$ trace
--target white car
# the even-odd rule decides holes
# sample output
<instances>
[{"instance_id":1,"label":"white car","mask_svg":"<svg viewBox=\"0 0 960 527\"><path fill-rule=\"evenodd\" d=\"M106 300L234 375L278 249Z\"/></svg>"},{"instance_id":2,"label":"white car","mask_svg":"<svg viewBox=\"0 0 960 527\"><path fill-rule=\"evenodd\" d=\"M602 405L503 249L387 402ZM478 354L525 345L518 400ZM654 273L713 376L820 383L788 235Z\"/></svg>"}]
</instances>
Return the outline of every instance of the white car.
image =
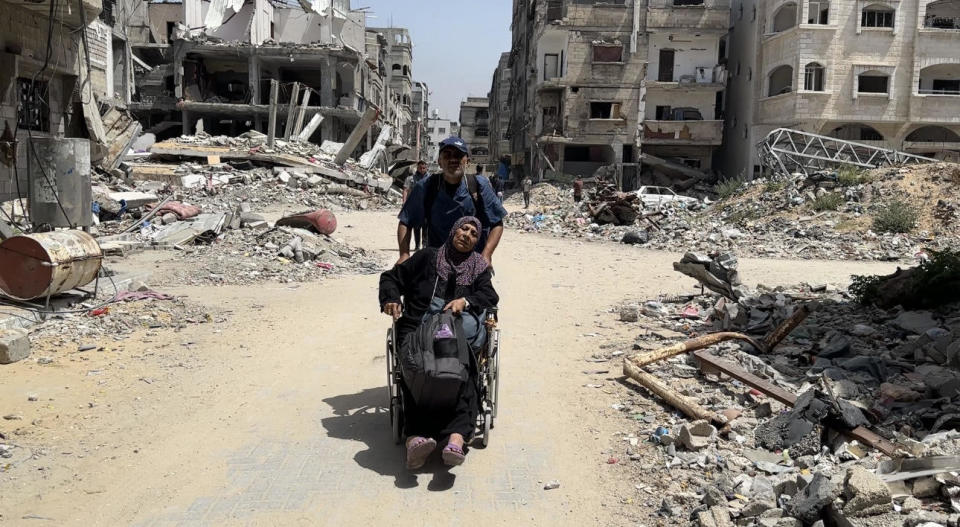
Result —
<instances>
[{"instance_id":1,"label":"white car","mask_svg":"<svg viewBox=\"0 0 960 527\"><path fill-rule=\"evenodd\" d=\"M691 197L678 195L671 189L667 187L655 186L643 186L636 192L643 204L644 208L657 209L669 204L677 204L685 207L699 202L699 200Z\"/></svg>"}]
</instances>

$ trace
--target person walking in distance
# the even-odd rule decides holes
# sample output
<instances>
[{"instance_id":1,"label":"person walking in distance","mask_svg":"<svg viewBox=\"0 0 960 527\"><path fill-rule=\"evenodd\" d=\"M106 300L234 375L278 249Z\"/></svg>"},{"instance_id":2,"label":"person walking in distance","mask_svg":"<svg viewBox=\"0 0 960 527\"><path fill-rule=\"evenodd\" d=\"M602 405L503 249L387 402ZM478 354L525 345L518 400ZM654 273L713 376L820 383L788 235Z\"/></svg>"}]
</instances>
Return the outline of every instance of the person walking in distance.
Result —
<instances>
[{"instance_id":1,"label":"person walking in distance","mask_svg":"<svg viewBox=\"0 0 960 527\"><path fill-rule=\"evenodd\" d=\"M532 181L528 175L522 182L521 187L522 192L524 201L524 209L529 208L531 196L532 185Z\"/></svg>"},{"instance_id":2,"label":"person walking in distance","mask_svg":"<svg viewBox=\"0 0 960 527\"><path fill-rule=\"evenodd\" d=\"M415 184L428 176L427 169L427 165L425 161L421 160L417 163L415 173L407 177L405 180L402 198L402 203L406 203ZM421 242L424 232L424 227L413 228L413 233L415 244L415 250L421 250Z\"/></svg>"},{"instance_id":3,"label":"person walking in distance","mask_svg":"<svg viewBox=\"0 0 960 527\"><path fill-rule=\"evenodd\" d=\"M578 176L575 180L573 184L573 198L576 203L582 202L582 198L584 183L582 177Z\"/></svg>"}]
</instances>

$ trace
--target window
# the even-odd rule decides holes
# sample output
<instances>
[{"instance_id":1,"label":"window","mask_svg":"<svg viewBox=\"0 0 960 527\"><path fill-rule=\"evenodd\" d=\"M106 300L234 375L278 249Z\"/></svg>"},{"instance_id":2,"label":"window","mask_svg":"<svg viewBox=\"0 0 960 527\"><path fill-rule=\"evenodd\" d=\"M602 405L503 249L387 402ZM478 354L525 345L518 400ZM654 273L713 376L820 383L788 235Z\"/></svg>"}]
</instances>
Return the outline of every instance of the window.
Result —
<instances>
[{"instance_id":1,"label":"window","mask_svg":"<svg viewBox=\"0 0 960 527\"><path fill-rule=\"evenodd\" d=\"M593 44L593 63L618 63L623 61L623 45L603 45Z\"/></svg>"},{"instance_id":2,"label":"window","mask_svg":"<svg viewBox=\"0 0 960 527\"><path fill-rule=\"evenodd\" d=\"M797 24L798 12L798 8L797 4L792 2L783 5L775 12L772 22L772 33L776 33L781 32L796 26Z\"/></svg>"},{"instance_id":3,"label":"window","mask_svg":"<svg viewBox=\"0 0 960 527\"><path fill-rule=\"evenodd\" d=\"M441 127L439 128L437 133L441 134L445 134L446 132L446 128Z\"/></svg>"},{"instance_id":4,"label":"window","mask_svg":"<svg viewBox=\"0 0 960 527\"><path fill-rule=\"evenodd\" d=\"M829 18L829 0L810 0L808 7L808 15L807 24L816 24L823 25L828 24Z\"/></svg>"},{"instance_id":5,"label":"window","mask_svg":"<svg viewBox=\"0 0 960 527\"><path fill-rule=\"evenodd\" d=\"M773 70L769 75L768 96L772 97L793 91L792 85L793 79L793 68L787 65L783 65Z\"/></svg>"},{"instance_id":6,"label":"window","mask_svg":"<svg viewBox=\"0 0 960 527\"><path fill-rule=\"evenodd\" d=\"M33 81L29 78L18 78L17 83L19 100L18 102L17 127L24 129L43 132L48 132L50 127L48 96L49 92L47 81Z\"/></svg>"},{"instance_id":7,"label":"window","mask_svg":"<svg viewBox=\"0 0 960 527\"><path fill-rule=\"evenodd\" d=\"M881 6L868 6L862 11L861 22L861 27L886 28L894 28L894 10Z\"/></svg>"},{"instance_id":8,"label":"window","mask_svg":"<svg viewBox=\"0 0 960 527\"><path fill-rule=\"evenodd\" d=\"M810 63L805 67L804 76L804 90L811 91L815 91L819 92L824 91L824 77L825 71L823 66L818 63Z\"/></svg>"},{"instance_id":9,"label":"window","mask_svg":"<svg viewBox=\"0 0 960 527\"><path fill-rule=\"evenodd\" d=\"M559 54L544 54L544 80L551 80L559 77Z\"/></svg>"},{"instance_id":10,"label":"window","mask_svg":"<svg viewBox=\"0 0 960 527\"><path fill-rule=\"evenodd\" d=\"M671 107L666 105L657 105L656 108L656 120L669 120L670 113L671 111Z\"/></svg>"},{"instance_id":11,"label":"window","mask_svg":"<svg viewBox=\"0 0 960 527\"><path fill-rule=\"evenodd\" d=\"M398 72L402 71L402 66L399 64L393 64L391 68L392 71L396 71Z\"/></svg>"},{"instance_id":12,"label":"window","mask_svg":"<svg viewBox=\"0 0 960 527\"><path fill-rule=\"evenodd\" d=\"M674 76L675 50L669 49L661 49L659 52L658 82L674 82Z\"/></svg>"},{"instance_id":13,"label":"window","mask_svg":"<svg viewBox=\"0 0 960 527\"><path fill-rule=\"evenodd\" d=\"M933 93L942 94L948 94L955 95L960 94L960 80L944 79L933 79L932 86Z\"/></svg>"},{"instance_id":14,"label":"window","mask_svg":"<svg viewBox=\"0 0 960 527\"><path fill-rule=\"evenodd\" d=\"M704 6L704 0L673 0L673 6Z\"/></svg>"},{"instance_id":15,"label":"window","mask_svg":"<svg viewBox=\"0 0 960 527\"><path fill-rule=\"evenodd\" d=\"M887 94L888 92L889 77L878 73L871 73L867 72L858 76L858 93L866 93Z\"/></svg>"},{"instance_id":16,"label":"window","mask_svg":"<svg viewBox=\"0 0 960 527\"><path fill-rule=\"evenodd\" d=\"M547 21L549 22L558 20L563 18L563 10L564 4L563 0L547 0Z\"/></svg>"},{"instance_id":17,"label":"window","mask_svg":"<svg viewBox=\"0 0 960 527\"><path fill-rule=\"evenodd\" d=\"M489 129L484 127L478 127L475 132L476 137L488 137L489 135Z\"/></svg>"},{"instance_id":18,"label":"window","mask_svg":"<svg viewBox=\"0 0 960 527\"><path fill-rule=\"evenodd\" d=\"M620 103L608 102L590 102L590 119L618 119L622 118L620 115Z\"/></svg>"},{"instance_id":19,"label":"window","mask_svg":"<svg viewBox=\"0 0 960 527\"><path fill-rule=\"evenodd\" d=\"M168 21L166 24L166 33L168 42L173 42L176 28L176 22ZM271 38L273 38L273 34L271 32Z\"/></svg>"}]
</instances>

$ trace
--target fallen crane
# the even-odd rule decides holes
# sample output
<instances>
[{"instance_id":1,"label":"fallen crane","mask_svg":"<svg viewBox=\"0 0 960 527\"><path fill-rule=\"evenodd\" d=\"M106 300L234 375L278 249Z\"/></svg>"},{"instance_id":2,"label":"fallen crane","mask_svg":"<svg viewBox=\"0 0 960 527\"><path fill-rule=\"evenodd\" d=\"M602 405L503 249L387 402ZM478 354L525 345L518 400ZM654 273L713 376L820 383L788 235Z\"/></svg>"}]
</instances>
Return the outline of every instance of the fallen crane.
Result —
<instances>
[{"instance_id":1,"label":"fallen crane","mask_svg":"<svg viewBox=\"0 0 960 527\"><path fill-rule=\"evenodd\" d=\"M796 172L808 175L812 172L848 166L870 169L886 166L936 163L934 159L871 145L785 128L778 128L769 133L758 145L758 154L762 165L767 169L784 177Z\"/></svg>"}]
</instances>

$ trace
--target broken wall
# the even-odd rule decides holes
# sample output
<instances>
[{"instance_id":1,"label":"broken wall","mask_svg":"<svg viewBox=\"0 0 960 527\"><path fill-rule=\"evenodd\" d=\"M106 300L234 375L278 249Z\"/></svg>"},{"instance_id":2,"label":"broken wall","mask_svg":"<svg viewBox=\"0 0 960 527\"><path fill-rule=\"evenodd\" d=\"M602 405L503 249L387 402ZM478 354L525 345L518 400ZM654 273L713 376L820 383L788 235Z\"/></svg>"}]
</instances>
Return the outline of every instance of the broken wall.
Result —
<instances>
[{"instance_id":1,"label":"broken wall","mask_svg":"<svg viewBox=\"0 0 960 527\"><path fill-rule=\"evenodd\" d=\"M21 195L27 194L27 145L29 136L52 136L85 137L85 127L81 111L74 103L72 95L77 88L78 66L78 33L72 33L70 28L54 23L52 55L46 70L37 80L42 87L45 81L47 108L43 127L28 132L23 126L17 130L16 139L19 143L16 152L17 178L12 165L0 160L0 200L8 200L17 197L17 186L19 182ZM48 26L47 19L24 9L2 3L3 15L0 19L0 76L0 134L7 125L12 131L17 128L20 87L20 81L29 82L38 72L43 64L46 48L46 31L37 30Z\"/></svg>"}]
</instances>

